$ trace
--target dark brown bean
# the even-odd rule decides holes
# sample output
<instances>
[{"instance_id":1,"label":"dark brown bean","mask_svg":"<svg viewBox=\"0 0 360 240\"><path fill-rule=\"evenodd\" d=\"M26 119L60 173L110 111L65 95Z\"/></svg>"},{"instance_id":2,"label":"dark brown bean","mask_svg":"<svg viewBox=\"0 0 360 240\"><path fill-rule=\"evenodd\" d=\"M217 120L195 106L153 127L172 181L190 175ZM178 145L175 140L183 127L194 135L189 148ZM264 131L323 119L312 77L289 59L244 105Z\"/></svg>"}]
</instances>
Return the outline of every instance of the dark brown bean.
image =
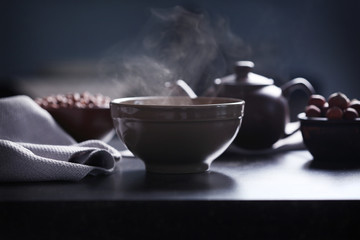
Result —
<instances>
[{"instance_id":1,"label":"dark brown bean","mask_svg":"<svg viewBox=\"0 0 360 240\"><path fill-rule=\"evenodd\" d=\"M76 102L74 105L74 107L79 108L83 108L86 106L81 102Z\"/></svg>"},{"instance_id":2,"label":"dark brown bean","mask_svg":"<svg viewBox=\"0 0 360 240\"><path fill-rule=\"evenodd\" d=\"M78 93L59 94L35 99L36 102L41 106L45 108L67 108L65 107L72 108L95 108L108 107L111 100L109 97L99 94L93 95L88 92Z\"/></svg>"},{"instance_id":3,"label":"dark brown bean","mask_svg":"<svg viewBox=\"0 0 360 240\"><path fill-rule=\"evenodd\" d=\"M80 101L81 97L79 93L74 93L72 97L73 101L75 102Z\"/></svg>"}]
</instances>

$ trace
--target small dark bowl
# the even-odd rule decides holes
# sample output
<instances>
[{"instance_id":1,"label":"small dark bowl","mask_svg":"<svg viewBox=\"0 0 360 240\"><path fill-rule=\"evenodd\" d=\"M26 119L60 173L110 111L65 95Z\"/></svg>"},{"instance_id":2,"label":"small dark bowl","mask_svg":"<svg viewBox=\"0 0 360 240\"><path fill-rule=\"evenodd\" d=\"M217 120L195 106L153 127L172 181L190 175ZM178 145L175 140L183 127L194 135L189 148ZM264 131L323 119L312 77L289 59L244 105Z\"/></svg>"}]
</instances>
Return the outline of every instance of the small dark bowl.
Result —
<instances>
[{"instance_id":1,"label":"small dark bowl","mask_svg":"<svg viewBox=\"0 0 360 240\"><path fill-rule=\"evenodd\" d=\"M114 136L115 132L109 108L63 108L45 108L53 117L56 121L67 133L73 137L76 141L81 142L86 140L95 139L106 141L108 141Z\"/></svg>"},{"instance_id":2,"label":"small dark bowl","mask_svg":"<svg viewBox=\"0 0 360 240\"><path fill-rule=\"evenodd\" d=\"M304 143L307 148L314 158L314 160L320 161L351 162L357 161L360 162L360 118L353 120L329 120L326 118L307 118L304 112L298 115L301 125L301 130Z\"/></svg>"},{"instance_id":3,"label":"small dark bowl","mask_svg":"<svg viewBox=\"0 0 360 240\"><path fill-rule=\"evenodd\" d=\"M200 97L192 99L188 97L136 97L132 98L124 98L114 99L111 103L110 107L116 131L119 137L133 154L143 160L147 171L159 173L195 173L208 171L212 162L226 150L235 138L239 130L244 112L244 101L239 99L206 97Z\"/></svg>"}]
</instances>

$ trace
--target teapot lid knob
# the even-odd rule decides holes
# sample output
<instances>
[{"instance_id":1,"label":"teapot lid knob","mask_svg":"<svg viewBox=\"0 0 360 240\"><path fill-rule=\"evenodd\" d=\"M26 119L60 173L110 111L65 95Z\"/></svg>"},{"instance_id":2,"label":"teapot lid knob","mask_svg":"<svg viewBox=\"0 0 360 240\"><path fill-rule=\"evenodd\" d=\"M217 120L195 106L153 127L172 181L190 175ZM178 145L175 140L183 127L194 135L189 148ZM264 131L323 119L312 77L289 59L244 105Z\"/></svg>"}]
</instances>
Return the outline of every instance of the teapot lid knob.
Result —
<instances>
[{"instance_id":1,"label":"teapot lid knob","mask_svg":"<svg viewBox=\"0 0 360 240\"><path fill-rule=\"evenodd\" d=\"M237 76L237 79L242 80L247 78L248 74L254 67L254 63L251 61L237 61L235 64L234 69Z\"/></svg>"}]
</instances>

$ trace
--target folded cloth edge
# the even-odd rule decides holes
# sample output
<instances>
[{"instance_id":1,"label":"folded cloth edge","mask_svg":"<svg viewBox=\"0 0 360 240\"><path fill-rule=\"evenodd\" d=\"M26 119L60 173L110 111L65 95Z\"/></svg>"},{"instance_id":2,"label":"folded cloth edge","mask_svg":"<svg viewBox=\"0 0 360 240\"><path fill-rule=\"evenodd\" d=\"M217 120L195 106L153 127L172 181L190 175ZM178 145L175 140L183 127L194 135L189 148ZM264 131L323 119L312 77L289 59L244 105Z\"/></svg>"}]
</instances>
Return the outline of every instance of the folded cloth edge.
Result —
<instances>
[{"instance_id":1,"label":"folded cloth edge","mask_svg":"<svg viewBox=\"0 0 360 240\"><path fill-rule=\"evenodd\" d=\"M60 180L77 181L88 175L110 174L114 171L116 164L115 159L111 153L105 150L97 149L94 150L109 154L107 159L113 158L112 164L107 168L102 167L85 165L74 162L62 161L56 160L49 158L38 156L20 144L7 140L0 140L0 146L2 149L0 152L0 160L1 164L0 171L0 182L19 181L49 181Z\"/></svg>"}]
</instances>

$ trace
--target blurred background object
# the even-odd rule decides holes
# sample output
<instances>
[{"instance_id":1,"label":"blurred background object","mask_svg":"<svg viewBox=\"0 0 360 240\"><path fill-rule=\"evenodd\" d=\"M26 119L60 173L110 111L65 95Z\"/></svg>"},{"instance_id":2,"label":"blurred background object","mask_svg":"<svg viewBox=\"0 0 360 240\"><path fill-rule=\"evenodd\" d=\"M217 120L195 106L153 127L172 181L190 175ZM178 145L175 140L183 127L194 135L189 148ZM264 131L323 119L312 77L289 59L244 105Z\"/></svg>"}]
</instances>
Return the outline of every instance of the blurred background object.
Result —
<instances>
[{"instance_id":1,"label":"blurred background object","mask_svg":"<svg viewBox=\"0 0 360 240\"><path fill-rule=\"evenodd\" d=\"M175 6L182 6L186 11L181 12L199 22L206 18L212 23L204 22L202 30L215 37L219 48L236 43L233 49L241 45L240 54L231 57L232 51L222 51L223 56L229 56L222 63L228 64L227 60L250 60L256 63L254 72L273 78L278 85L296 77L303 77L309 80L320 94L327 95L336 91L341 91L347 94L350 98L359 97L360 77L360 2L355 0L341 1L311 0L298 1L266 0L244 1L240 0L218 1L206 0L194 1L176 0L134 1L97 0L85 1L25 0L9 1L5 0L0 3L1 26L0 81L2 96L23 93L35 97L59 93L89 91L95 93L100 92L113 98L127 95L126 88L121 82L121 72L114 72L115 77L110 79L104 76L104 63L111 57L116 59L116 52L137 50L136 44L141 45L149 32L156 30L157 37L168 28L182 29L176 20L174 25L156 25L159 19L167 18L173 21L173 16L163 12L167 10L180 12ZM210 77L229 74L229 68L225 68L225 72L215 72ZM189 24L188 20L179 23ZM224 45L221 39L227 39ZM208 30L207 26L215 27ZM240 57L248 59L234 59Z\"/></svg>"}]
</instances>

